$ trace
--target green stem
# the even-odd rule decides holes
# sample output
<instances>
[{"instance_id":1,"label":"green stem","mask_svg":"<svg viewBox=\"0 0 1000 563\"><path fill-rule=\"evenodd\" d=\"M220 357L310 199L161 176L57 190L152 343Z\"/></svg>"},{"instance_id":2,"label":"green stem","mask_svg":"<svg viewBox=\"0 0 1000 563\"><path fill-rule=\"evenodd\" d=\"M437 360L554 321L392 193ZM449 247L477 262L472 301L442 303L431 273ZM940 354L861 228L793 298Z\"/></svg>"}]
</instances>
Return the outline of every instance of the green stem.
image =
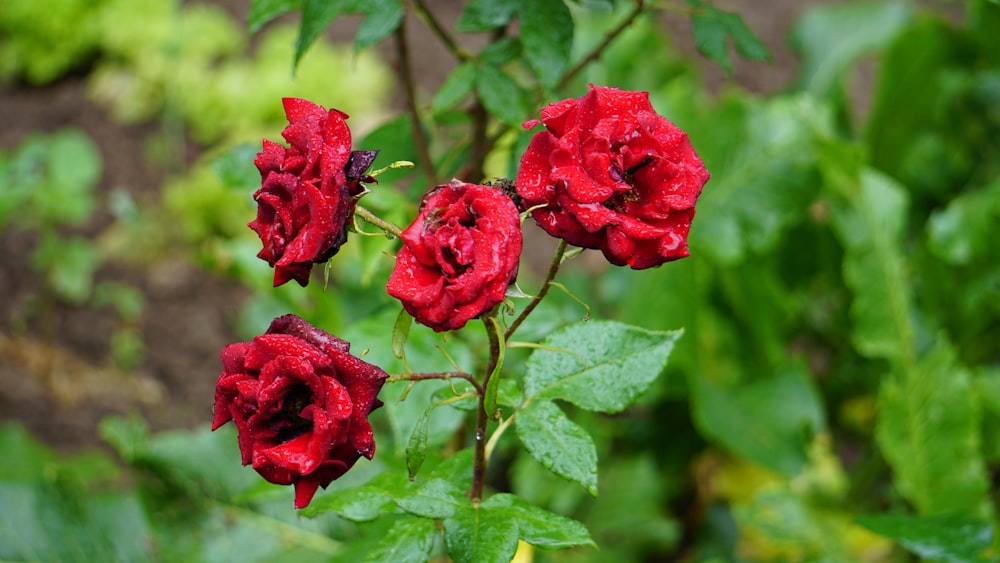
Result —
<instances>
[{"instance_id":1,"label":"green stem","mask_svg":"<svg viewBox=\"0 0 1000 563\"><path fill-rule=\"evenodd\" d=\"M482 498L485 481L485 475L487 458L486 453L486 435L489 416L485 409L485 393L481 392L479 397L474 442L474 459L472 488L470 492L470 498L473 503L478 505ZM499 324L488 318L482 318L489 338L490 356L481 388L484 391L489 383L491 375L496 367L500 357L501 351ZM491 315L495 314L495 310L487 314Z\"/></svg>"},{"instance_id":2,"label":"green stem","mask_svg":"<svg viewBox=\"0 0 1000 563\"><path fill-rule=\"evenodd\" d=\"M422 0L413 0L411 7L416 15L435 35L439 40L454 57L461 62L472 60L474 56L459 45L434 16Z\"/></svg>"},{"instance_id":3,"label":"green stem","mask_svg":"<svg viewBox=\"0 0 1000 563\"><path fill-rule=\"evenodd\" d=\"M464 379L473 385L479 395L483 395L483 388L475 378L470 374L463 372L456 371L454 372L440 372L418 373L395 374L389 377L386 381L390 383L398 381L415 381L439 379L442 380L448 380L454 378Z\"/></svg>"},{"instance_id":4,"label":"green stem","mask_svg":"<svg viewBox=\"0 0 1000 563\"><path fill-rule=\"evenodd\" d=\"M505 340L509 340L516 330L538 305L546 295L560 267L568 245L565 241L561 241L552 260L545 280L539 292L511 324L505 333Z\"/></svg>"},{"instance_id":5,"label":"green stem","mask_svg":"<svg viewBox=\"0 0 1000 563\"><path fill-rule=\"evenodd\" d=\"M369 210L361 206L356 206L355 214L361 217L369 223L377 227L385 232L398 237L403 233L401 228L393 224L383 220L374 214Z\"/></svg>"},{"instance_id":6,"label":"green stem","mask_svg":"<svg viewBox=\"0 0 1000 563\"><path fill-rule=\"evenodd\" d=\"M598 58L618 36L622 34L635 20L644 10L644 0L635 0L634 7L619 25L606 34L602 42L593 49L571 68L567 70L557 83L554 89L557 90L564 88L574 78L589 64Z\"/></svg>"}]
</instances>

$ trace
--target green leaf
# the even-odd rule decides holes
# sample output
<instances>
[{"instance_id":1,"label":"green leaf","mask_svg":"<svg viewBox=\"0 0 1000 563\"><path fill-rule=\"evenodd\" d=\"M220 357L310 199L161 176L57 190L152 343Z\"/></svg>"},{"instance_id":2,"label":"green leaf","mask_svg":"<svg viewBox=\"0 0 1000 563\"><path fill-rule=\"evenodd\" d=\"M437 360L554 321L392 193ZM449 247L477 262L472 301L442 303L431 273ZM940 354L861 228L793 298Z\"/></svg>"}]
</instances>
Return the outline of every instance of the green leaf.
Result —
<instances>
[{"instance_id":1,"label":"green leaf","mask_svg":"<svg viewBox=\"0 0 1000 563\"><path fill-rule=\"evenodd\" d=\"M490 316L484 319L484 323L489 323L492 327L491 331L495 334L498 341L499 354L491 372L488 377L485 388L483 391L483 406L484 410L488 416L492 417L496 411L497 407L498 388L501 382L501 375L504 363L504 359L506 354L506 345L504 337L504 331L499 322L495 316Z\"/></svg>"},{"instance_id":2,"label":"green leaf","mask_svg":"<svg viewBox=\"0 0 1000 563\"><path fill-rule=\"evenodd\" d=\"M398 506L409 513L426 518L441 519L450 517L457 512L470 506L470 501L454 484L439 478L435 478L428 481L416 489L395 499Z\"/></svg>"},{"instance_id":3,"label":"green leaf","mask_svg":"<svg viewBox=\"0 0 1000 563\"><path fill-rule=\"evenodd\" d=\"M492 496L481 504L481 508L490 509L490 513L517 522L519 538L535 546L549 549L559 549L581 545L596 546L583 523L547 511L511 494L499 493Z\"/></svg>"},{"instance_id":4,"label":"green leaf","mask_svg":"<svg viewBox=\"0 0 1000 563\"><path fill-rule=\"evenodd\" d=\"M881 384L878 400L879 416L875 432L882 453L893 469L897 488L924 515L946 512L959 512L984 515L988 510L988 482L981 453L980 423L981 408L972 387L969 371L957 365L952 348L944 342L940 342L909 371L898 370Z\"/></svg>"},{"instance_id":5,"label":"green leaf","mask_svg":"<svg viewBox=\"0 0 1000 563\"><path fill-rule=\"evenodd\" d=\"M405 347L412 325L413 318L405 309L401 309L394 325L392 340L392 346L393 354L400 359L405 359Z\"/></svg>"},{"instance_id":6,"label":"green leaf","mask_svg":"<svg viewBox=\"0 0 1000 563\"><path fill-rule=\"evenodd\" d=\"M429 477L432 479L441 479L451 483L457 487L466 487L473 470L473 462L474 452L473 448L469 447L455 453L443 461L431 471Z\"/></svg>"},{"instance_id":7,"label":"green leaf","mask_svg":"<svg viewBox=\"0 0 1000 563\"><path fill-rule=\"evenodd\" d=\"M477 32L486 31L506 25L510 22L520 5L520 0L470 0L463 9L459 20L456 26L456 30L462 32Z\"/></svg>"},{"instance_id":8,"label":"green leaf","mask_svg":"<svg viewBox=\"0 0 1000 563\"><path fill-rule=\"evenodd\" d=\"M890 515L874 515L857 518L859 524L880 535L896 540L907 549L921 558L952 563L978 562L991 560L987 552L992 542L993 530L991 523L968 515L946 514L930 516Z\"/></svg>"},{"instance_id":9,"label":"green leaf","mask_svg":"<svg viewBox=\"0 0 1000 563\"><path fill-rule=\"evenodd\" d=\"M862 171L859 187L848 193L846 202L839 202L834 208L833 225L846 250L843 266L845 281L855 294L850 312L854 324L851 336L857 348L864 356L902 361L914 355L914 330L910 318L910 290L901 249L901 240L907 202L906 192L890 178L874 171Z\"/></svg>"},{"instance_id":10,"label":"green leaf","mask_svg":"<svg viewBox=\"0 0 1000 563\"><path fill-rule=\"evenodd\" d=\"M357 11L358 4L364 5L358 0L302 0L302 12L299 35L296 41L293 67L297 67L305 53L320 34L341 14Z\"/></svg>"},{"instance_id":11,"label":"green leaf","mask_svg":"<svg viewBox=\"0 0 1000 563\"><path fill-rule=\"evenodd\" d=\"M489 43L479 54L478 58L482 62L499 68L515 59L521 53L522 49L521 43L517 38L511 37L505 37L497 41Z\"/></svg>"},{"instance_id":12,"label":"green leaf","mask_svg":"<svg viewBox=\"0 0 1000 563\"><path fill-rule=\"evenodd\" d=\"M316 497L307 507L299 511L303 516L314 517L328 512L332 512L343 518L356 522L365 522L374 520L383 514L390 512L395 508L391 495L378 485L369 484L358 487L337 491L336 494L321 495Z\"/></svg>"},{"instance_id":13,"label":"green leaf","mask_svg":"<svg viewBox=\"0 0 1000 563\"><path fill-rule=\"evenodd\" d=\"M885 45L911 17L912 9L904 2L860 2L856 3L841 3L809 10L797 21L792 30L792 41L802 54L800 84L803 89L813 94L826 95L836 85L850 65L862 55Z\"/></svg>"},{"instance_id":14,"label":"green leaf","mask_svg":"<svg viewBox=\"0 0 1000 563\"><path fill-rule=\"evenodd\" d=\"M247 22L248 28L251 33L256 33L265 25L280 16L300 8L303 0L252 0Z\"/></svg>"},{"instance_id":15,"label":"green leaf","mask_svg":"<svg viewBox=\"0 0 1000 563\"><path fill-rule=\"evenodd\" d=\"M989 241L997 240L1000 230L1000 178L988 187L960 195L951 201L945 209L935 211L931 216L928 223L928 241L930 250L950 264L959 265L967 264L974 259L986 256L993 246Z\"/></svg>"},{"instance_id":16,"label":"green leaf","mask_svg":"<svg viewBox=\"0 0 1000 563\"><path fill-rule=\"evenodd\" d=\"M359 27L355 39L355 46L359 50L377 43L395 31L402 22L405 13L401 0L369 0L363 3L364 12L368 15Z\"/></svg>"},{"instance_id":17,"label":"green leaf","mask_svg":"<svg viewBox=\"0 0 1000 563\"><path fill-rule=\"evenodd\" d=\"M762 103L735 102L707 113L704 118L706 130L723 129L730 131L727 135L707 135L704 140L692 139L713 175L698 202L698 217L693 224L689 241L693 254L705 253L717 263L734 265L754 254L766 254L786 240L785 233L793 226L802 221L821 184L817 164L819 150L834 133L831 114L828 107L807 96L785 96ZM721 136L734 143L720 141Z\"/></svg>"},{"instance_id":18,"label":"green leaf","mask_svg":"<svg viewBox=\"0 0 1000 563\"><path fill-rule=\"evenodd\" d=\"M476 507L466 507L444 522L445 532L445 541L449 556L457 563L510 563L517 549L518 529L516 521L493 512L482 506Z\"/></svg>"},{"instance_id":19,"label":"green leaf","mask_svg":"<svg viewBox=\"0 0 1000 563\"><path fill-rule=\"evenodd\" d=\"M581 484L592 495L597 497L597 455L596 448L590 435L580 426L572 422L556 404L547 400L535 400L516 412L515 423L518 437L532 456L545 467L558 475Z\"/></svg>"},{"instance_id":20,"label":"green leaf","mask_svg":"<svg viewBox=\"0 0 1000 563\"><path fill-rule=\"evenodd\" d=\"M440 113L451 108L466 98L472 90L476 73L475 63L465 62L450 72L445 81L435 95L432 102L432 111L436 114Z\"/></svg>"},{"instance_id":21,"label":"green leaf","mask_svg":"<svg viewBox=\"0 0 1000 563\"><path fill-rule=\"evenodd\" d=\"M476 90L485 108L491 113L502 121L510 125L517 126L524 120L528 114L524 93L518 84L508 75L499 69L489 65L481 64L476 67L475 85Z\"/></svg>"},{"instance_id":22,"label":"green leaf","mask_svg":"<svg viewBox=\"0 0 1000 563\"><path fill-rule=\"evenodd\" d=\"M92 240L82 237L74 237L67 239L62 239L54 235L48 235L34 252L33 259L35 267L45 272L48 282L58 296L72 303L80 304L90 296L95 272L100 262L100 257Z\"/></svg>"},{"instance_id":23,"label":"green leaf","mask_svg":"<svg viewBox=\"0 0 1000 563\"><path fill-rule=\"evenodd\" d=\"M410 479L414 479L423 463L426 457L426 453L428 437L428 429L431 412L436 405L431 405L424 412L415 424L406 448L406 463Z\"/></svg>"},{"instance_id":24,"label":"green leaf","mask_svg":"<svg viewBox=\"0 0 1000 563\"><path fill-rule=\"evenodd\" d=\"M438 531L433 520L421 518L405 518L395 522L381 541L366 556L364 561L374 563L390 562L395 563L421 563L427 561Z\"/></svg>"},{"instance_id":25,"label":"green leaf","mask_svg":"<svg viewBox=\"0 0 1000 563\"><path fill-rule=\"evenodd\" d=\"M682 331L651 331L613 321L592 321L573 324L552 334L541 343L549 349L536 349L526 362L524 384L526 398L564 399L588 410L610 413L621 412L647 389L663 370L674 346Z\"/></svg>"},{"instance_id":26,"label":"green leaf","mask_svg":"<svg viewBox=\"0 0 1000 563\"><path fill-rule=\"evenodd\" d=\"M212 160L211 167L227 187L236 189L251 190L260 186L260 175L253 163L259 150L259 145L247 143L235 146Z\"/></svg>"},{"instance_id":27,"label":"green leaf","mask_svg":"<svg viewBox=\"0 0 1000 563\"><path fill-rule=\"evenodd\" d=\"M520 36L524 51L525 58L536 73L543 87L551 87L557 83L566 67L571 52L574 24L569 10L563 0L526 0L521 2L520 23Z\"/></svg>"},{"instance_id":28,"label":"green leaf","mask_svg":"<svg viewBox=\"0 0 1000 563\"><path fill-rule=\"evenodd\" d=\"M709 4L695 2L696 6L692 13L691 20L695 41L699 51L722 67L727 75L731 74L731 64L727 46L731 36L738 53L749 60L758 61L769 60L770 54L766 47L746 25L741 16L737 13L722 11Z\"/></svg>"},{"instance_id":29,"label":"green leaf","mask_svg":"<svg viewBox=\"0 0 1000 563\"><path fill-rule=\"evenodd\" d=\"M807 450L814 434L825 427L822 402L814 386L800 368L788 368L772 377L728 388L693 375L691 379L693 416L697 425L705 435L746 459L790 477L798 475L808 463Z\"/></svg>"}]
</instances>

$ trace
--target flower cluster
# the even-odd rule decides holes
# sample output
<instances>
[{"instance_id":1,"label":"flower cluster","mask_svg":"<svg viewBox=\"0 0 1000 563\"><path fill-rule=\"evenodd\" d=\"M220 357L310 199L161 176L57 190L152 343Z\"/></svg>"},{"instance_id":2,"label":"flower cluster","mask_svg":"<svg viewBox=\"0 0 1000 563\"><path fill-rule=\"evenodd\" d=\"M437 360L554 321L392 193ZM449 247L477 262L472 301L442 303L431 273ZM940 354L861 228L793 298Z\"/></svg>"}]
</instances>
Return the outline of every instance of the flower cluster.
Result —
<instances>
[{"instance_id":1,"label":"flower cluster","mask_svg":"<svg viewBox=\"0 0 1000 563\"><path fill-rule=\"evenodd\" d=\"M386 289L416 321L436 331L458 330L475 318L492 315L516 277L522 248L521 211L530 212L541 229L571 245L601 250L611 263L644 270L688 255L687 238L697 199L709 175L684 132L654 111L645 93L593 86L585 96L555 103L541 109L541 120L525 121L525 127L546 126L531 139L511 191L455 180L427 191L414 222L399 233L402 243ZM269 482L295 485L295 508L307 506L317 491L342 475L362 456L370 459L376 450L368 415L382 403L376 398L388 374L350 354L350 344L291 314L275 319L265 334L226 347L222 353L223 370L216 385L213 429L234 420L244 465L250 464ZM265 140L255 162L263 181L256 194L258 217L249 224L264 244L258 256L274 267L274 286L293 280L305 287L313 264L329 260L345 242L357 203L377 151L353 151L345 114L299 99L283 100L289 124L282 134L290 147Z\"/></svg>"}]
</instances>

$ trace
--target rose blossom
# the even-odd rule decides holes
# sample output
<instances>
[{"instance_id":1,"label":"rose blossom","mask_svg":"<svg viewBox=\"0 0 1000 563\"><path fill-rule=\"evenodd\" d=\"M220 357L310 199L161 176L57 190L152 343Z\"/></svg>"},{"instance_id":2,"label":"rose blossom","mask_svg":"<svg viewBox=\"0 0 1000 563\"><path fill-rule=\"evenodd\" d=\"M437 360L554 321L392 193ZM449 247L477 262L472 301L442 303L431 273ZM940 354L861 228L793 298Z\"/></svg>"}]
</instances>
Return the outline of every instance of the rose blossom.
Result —
<instances>
[{"instance_id":1,"label":"rose blossom","mask_svg":"<svg viewBox=\"0 0 1000 563\"><path fill-rule=\"evenodd\" d=\"M697 198L710 175L691 146L686 133L653 110L646 93L591 86L591 90L581 98L564 100L547 106L541 110L542 119L524 122L527 130L541 123L547 128L534 135L522 159L516 179L516 188L526 209L534 208L533 216L540 227L553 236L580 247L600 249L611 263L643 269L688 256L687 237Z\"/></svg>"},{"instance_id":2,"label":"rose blossom","mask_svg":"<svg viewBox=\"0 0 1000 563\"><path fill-rule=\"evenodd\" d=\"M289 314L273 320L267 332L251 341L228 345L221 354L223 370L216 384L212 430L231 420L236 424L243 465L249 464L270 483L295 486L295 508L303 508L309 504L318 487L325 487L350 469L361 456L371 459L375 450L372 427L367 419L370 412L383 404L376 397L388 375L384 371L349 354L350 344L315 327L297 316Z\"/></svg>"},{"instance_id":3,"label":"rose blossom","mask_svg":"<svg viewBox=\"0 0 1000 563\"><path fill-rule=\"evenodd\" d=\"M502 301L508 286L516 276L522 242L518 210L510 198L499 189L452 180L450 184L437 187L424 196L417 219L400 235L404 244L397 255L395 267L387 283L387 292L402 302L404 308L419 322L437 331L456 330Z\"/></svg>"},{"instance_id":4,"label":"rose blossom","mask_svg":"<svg viewBox=\"0 0 1000 563\"><path fill-rule=\"evenodd\" d=\"M337 252L348 236L346 228L354 207L355 199L362 191L360 182L373 180L363 174L374 159L376 151L351 152L351 134L345 120L349 116L335 109L327 110L311 102L295 98L284 98L283 103L289 124L281 134L291 146L286 147L265 139L262 150L254 161L261 174L263 186L253 195L258 204L257 218L248 225L261 239L264 248L257 255L275 268L274 287L293 279L305 287L313 264L324 262Z\"/></svg>"}]
</instances>

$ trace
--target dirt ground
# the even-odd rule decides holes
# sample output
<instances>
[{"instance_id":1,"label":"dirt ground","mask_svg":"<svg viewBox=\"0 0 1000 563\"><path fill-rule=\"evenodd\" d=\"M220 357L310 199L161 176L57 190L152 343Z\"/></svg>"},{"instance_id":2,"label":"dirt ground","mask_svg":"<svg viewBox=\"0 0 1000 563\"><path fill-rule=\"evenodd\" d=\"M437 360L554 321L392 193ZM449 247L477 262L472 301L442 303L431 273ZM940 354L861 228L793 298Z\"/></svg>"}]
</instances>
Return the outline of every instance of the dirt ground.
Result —
<instances>
[{"instance_id":1,"label":"dirt ground","mask_svg":"<svg viewBox=\"0 0 1000 563\"><path fill-rule=\"evenodd\" d=\"M117 320L112 310L58 304L49 311L38 311L39 282L30 265L30 251L36 241L29 235L7 228L0 231L0 387L0 420L19 420L36 436L65 451L101 444L95 426L106 414L141 412L155 429L196 426L210 420L214 383L219 370L218 355L223 346L237 339L232 326L247 292L230 281L208 275L190 263L174 258L159 259L147 268L110 266L99 271L98 279L122 279L140 288L147 297L140 327L146 348L144 358L134 373L119 373L109 362L109 335ZM71 126L85 131L98 145L105 163L101 188L122 187L141 201L154 200L165 174L147 164L142 150L146 139L156 131L156 125L122 126L86 99L83 77L68 77L46 87L0 86L0 148L10 150L32 131L51 132ZM831 2L788 0L746 3L722 0L714 3L721 8L740 11L751 28L763 38L775 57L769 65L736 60L733 82L754 92L775 92L788 86L797 63L785 40L790 25L806 6ZM451 59L418 21L410 21L411 39L420 45L416 73L429 91L436 88L450 68ZM664 14L665 28L685 52L695 53L689 23L681 13ZM430 3L447 26L457 21L459 2L443 0ZM234 16L245 22L250 0L218 0ZM702 73L707 84L717 88L727 82L720 69L706 62ZM347 21L332 30L337 37L347 38L354 32ZM105 217L87 228L96 233ZM466 37L472 46L482 38Z\"/></svg>"}]
</instances>

